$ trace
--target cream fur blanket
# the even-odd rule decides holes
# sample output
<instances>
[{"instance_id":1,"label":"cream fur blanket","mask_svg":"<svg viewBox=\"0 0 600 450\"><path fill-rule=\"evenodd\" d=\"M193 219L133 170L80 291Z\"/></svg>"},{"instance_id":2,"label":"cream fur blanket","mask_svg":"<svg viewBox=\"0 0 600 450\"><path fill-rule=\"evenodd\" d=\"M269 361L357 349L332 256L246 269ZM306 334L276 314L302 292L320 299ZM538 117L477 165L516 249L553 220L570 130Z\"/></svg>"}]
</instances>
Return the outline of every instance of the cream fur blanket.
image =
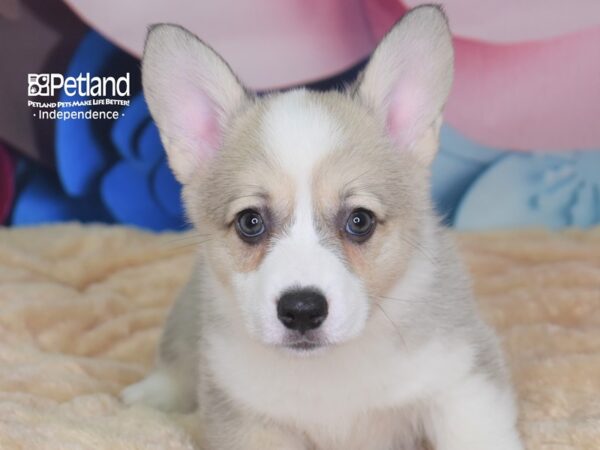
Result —
<instances>
[{"instance_id":1,"label":"cream fur blanket","mask_svg":"<svg viewBox=\"0 0 600 450\"><path fill-rule=\"evenodd\" d=\"M142 407L126 408L115 397L122 387L142 377L150 367L166 310L190 271L194 241L187 235L154 235L119 227L84 227L71 225L28 229L0 230L0 449L193 449L193 436L200 433L192 416L170 416ZM520 400L522 433L529 450L600 450L600 229L556 234L542 231L463 235L459 237L466 258L475 276L475 286L484 314L504 338Z\"/></svg>"}]
</instances>

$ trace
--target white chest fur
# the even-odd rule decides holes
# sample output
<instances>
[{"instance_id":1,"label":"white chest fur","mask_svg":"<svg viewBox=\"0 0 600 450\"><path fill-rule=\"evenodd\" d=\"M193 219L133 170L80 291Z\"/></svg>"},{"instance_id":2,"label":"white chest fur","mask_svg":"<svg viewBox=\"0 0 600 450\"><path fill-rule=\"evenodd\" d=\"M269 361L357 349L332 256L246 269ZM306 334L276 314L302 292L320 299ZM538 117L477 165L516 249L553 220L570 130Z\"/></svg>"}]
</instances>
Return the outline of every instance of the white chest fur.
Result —
<instances>
[{"instance_id":1,"label":"white chest fur","mask_svg":"<svg viewBox=\"0 0 600 450\"><path fill-rule=\"evenodd\" d=\"M388 411L394 415L400 409L435 394L467 373L472 365L472 353L468 346L434 340L416 350L402 350L387 333L365 335L341 347L327 350L322 354L305 357L289 355L247 340L238 340L228 336L210 335L207 357L210 368L221 389L238 402L266 416L306 431L318 429L325 430L335 438L350 437L358 421L367 420L370 415Z\"/></svg>"}]
</instances>

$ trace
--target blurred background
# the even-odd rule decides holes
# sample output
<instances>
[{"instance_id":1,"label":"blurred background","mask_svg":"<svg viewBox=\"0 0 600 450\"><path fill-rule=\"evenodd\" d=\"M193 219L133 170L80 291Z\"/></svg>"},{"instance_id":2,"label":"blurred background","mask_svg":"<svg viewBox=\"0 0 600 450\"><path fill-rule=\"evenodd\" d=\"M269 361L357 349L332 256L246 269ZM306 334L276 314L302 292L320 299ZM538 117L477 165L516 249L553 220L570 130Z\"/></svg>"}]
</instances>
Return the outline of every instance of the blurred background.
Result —
<instances>
[{"instance_id":1,"label":"blurred background","mask_svg":"<svg viewBox=\"0 0 600 450\"><path fill-rule=\"evenodd\" d=\"M0 0L0 224L18 226L67 221L121 223L153 230L180 230L186 227L179 196L180 188L168 169L156 129L151 120L141 91L139 61L148 24L170 21L185 26L221 53L248 87L260 93L302 86L318 89L341 88L355 79L383 34L410 8L427 1L407 0L133 0L64 0ZM563 1L553 0L441 0L451 21L456 52L456 71L454 87L446 111L440 151L433 167L433 198L447 224L465 230L535 227L589 227L600 223L600 2L596 0ZM112 106L119 111L118 119L41 119L28 100L41 100L28 92L28 74L61 74L74 77L88 73L92 76L130 76L130 91L125 104ZM62 89L43 102L91 100L86 94L67 97Z\"/></svg>"}]
</instances>

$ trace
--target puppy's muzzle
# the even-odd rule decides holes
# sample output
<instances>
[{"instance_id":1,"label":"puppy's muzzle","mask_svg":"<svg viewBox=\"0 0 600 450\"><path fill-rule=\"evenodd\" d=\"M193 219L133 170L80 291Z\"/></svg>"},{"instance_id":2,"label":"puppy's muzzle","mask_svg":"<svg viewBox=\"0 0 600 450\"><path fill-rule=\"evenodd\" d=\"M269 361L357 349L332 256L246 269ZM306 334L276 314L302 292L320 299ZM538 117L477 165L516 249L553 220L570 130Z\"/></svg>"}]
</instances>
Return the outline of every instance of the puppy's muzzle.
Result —
<instances>
[{"instance_id":1,"label":"puppy's muzzle","mask_svg":"<svg viewBox=\"0 0 600 450\"><path fill-rule=\"evenodd\" d=\"M285 292L278 301L277 310L279 320L289 329L297 331L303 334L309 330L318 328L326 319L328 312L328 306L327 301L324 295L316 289L312 288L301 288Z\"/></svg>"}]
</instances>

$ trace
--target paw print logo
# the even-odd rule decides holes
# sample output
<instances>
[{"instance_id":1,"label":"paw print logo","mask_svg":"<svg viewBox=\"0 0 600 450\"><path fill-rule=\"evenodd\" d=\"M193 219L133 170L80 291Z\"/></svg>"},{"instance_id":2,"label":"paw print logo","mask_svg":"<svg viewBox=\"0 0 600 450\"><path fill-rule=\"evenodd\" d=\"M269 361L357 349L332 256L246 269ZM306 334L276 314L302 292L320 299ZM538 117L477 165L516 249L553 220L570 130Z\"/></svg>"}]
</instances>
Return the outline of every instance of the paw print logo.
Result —
<instances>
[{"instance_id":1,"label":"paw print logo","mask_svg":"<svg viewBox=\"0 0 600 450\"><path fill-rule=\"evenodd\" d=\"M49 95L50 78L49 74L28 74L28 96L42 96Z\"/></svg>"}]
</instances>

